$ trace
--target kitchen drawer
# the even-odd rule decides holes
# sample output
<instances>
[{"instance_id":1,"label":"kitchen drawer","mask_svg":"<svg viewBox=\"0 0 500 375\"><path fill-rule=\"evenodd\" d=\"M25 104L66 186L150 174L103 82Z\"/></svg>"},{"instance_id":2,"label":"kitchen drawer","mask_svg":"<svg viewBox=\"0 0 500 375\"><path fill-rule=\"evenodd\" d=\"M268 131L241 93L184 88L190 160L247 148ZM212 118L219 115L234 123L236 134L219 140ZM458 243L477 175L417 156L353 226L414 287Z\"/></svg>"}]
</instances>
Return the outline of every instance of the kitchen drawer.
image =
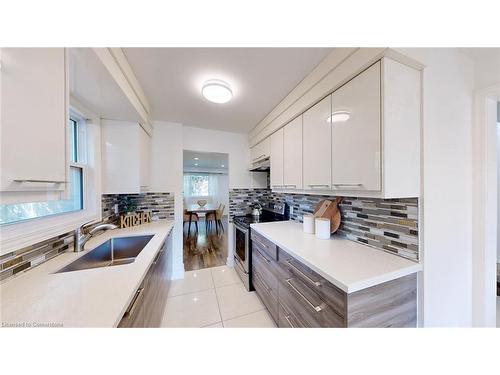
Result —
<instances>
[{"instance_id":1,"label":"kitchen drawer","mask_svg":"<svg viewBox=\"0 0 500 375\"><path fill-rule=\"evenodd\" d=\"M252 229L251 234L252 245L258 247L265 256L266 254L274 260L278 260L278 253L277 246L273 243L265 238L264 237L253 230Z\"/></svg>"},{"instance_id":2,"label":"kitchen drawer","mask_svg":"<svg viewBox=\"0 0 500 375\"><path fill-rule=\"evenodd\" d=\"M252 262L253 266L262 277L263 281L270 287L277 298L278 284L278 279L276 275L276 262L266 258L266 256L261 254L261 253L257 248L253 248L252 257Z\"/></svg>"},{"instance_id":3,"label":"kitchen drawer","mask_svg":"<svg viewBox=\"0 0 500 375\"><path fill-rule=\"evenodd\" d=\"M338 315L344 317L346 309L346 294L327 280L303 264L281 249L279 249L278 275L280 280L283 281L289 278L299 279L303 285L319 296L320 298L334 309Z\"/></svg>"},{"instance_id":4,"label":"kitchen drawer","mask_svg":"<svg viewBox=\"0 0 500 375\"><path fill-rule=\"evenodd\" d=\"M279 301L287 311L291 312L296 320L297 324L306 327L327 327L336 328L345 327L345 319L336 312L335 309L324 301L308 287L297 278L288 278L290 279L280 280L279 285Z\"/></svg>"},{"instance_id":5,"label":"kitchen drawer","mask_svg":"<svg viewBox=\"0 0 500 375\"><path fill-rule=\"evenodd\" d=\"M278 304L278 327L283 328L304 328L304 327L300 322L290 311L286 309L280 301Z\"/></svg>"},{"instance_id":6,"label":"kitchen drawer","mask_svg":"<svg viewBox=\"0 0 500 375\"><path fill-rule=\"evenodd\" d=\"M277 296L273 290L267 285L262 276L256 268L252 266L252 277L253 285L257 294L263 303L266 307L273 319L278 323L278 303Z\"/></svg>"}]
</instances>

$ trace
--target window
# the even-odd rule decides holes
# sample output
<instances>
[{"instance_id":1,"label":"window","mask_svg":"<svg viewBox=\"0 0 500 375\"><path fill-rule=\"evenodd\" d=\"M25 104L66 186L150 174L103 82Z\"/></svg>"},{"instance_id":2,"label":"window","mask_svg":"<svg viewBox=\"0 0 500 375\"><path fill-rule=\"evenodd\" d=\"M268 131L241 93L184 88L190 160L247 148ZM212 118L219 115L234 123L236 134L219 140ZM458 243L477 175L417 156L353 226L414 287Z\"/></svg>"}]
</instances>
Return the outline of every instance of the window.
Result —
<instances>
[{"instance_id":1,"label":"window","mask_svg":"<svg viewBox=\"0 0 500 375\"><path fill-rule=\"evenodd\" d=\"M84 182L84 163L86 159L85 144L85 129L84 122L73 117L69 119L68 128L68 139L70 150L69 177L68 195L65 199L37 202L0 205L0 225L14 223L30 219L80 210L84 209Z\"/></svg>"},{"instance_id":2,"label":"window","mask_svg":"<svg viewBox=\"0 0 500 375\"><path fill-rule=\"evenodd\" d=\"M209 196L210 185L209 184L210 179L208 175L193 175L189 174L184 176L184 194L187 196L205 197Z\"/></svg>"}]
</instances>

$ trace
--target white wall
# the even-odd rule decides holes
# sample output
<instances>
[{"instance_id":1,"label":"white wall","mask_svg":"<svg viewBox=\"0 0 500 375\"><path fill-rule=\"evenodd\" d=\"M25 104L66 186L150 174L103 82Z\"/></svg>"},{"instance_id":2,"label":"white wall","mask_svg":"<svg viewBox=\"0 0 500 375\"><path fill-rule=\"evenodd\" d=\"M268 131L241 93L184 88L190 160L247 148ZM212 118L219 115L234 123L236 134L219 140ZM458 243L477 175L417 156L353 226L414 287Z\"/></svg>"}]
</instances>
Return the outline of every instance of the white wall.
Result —
<instances>
[{"instance_id":1,"label":"white wall","mask_svg":"<svg viewBox=\"0 0 500 375\"><path fill-rule=\"evenodd\" d=\"M472 61L456 49L440 48L410 49L405 48L398 51L418 60L426 65L423 75L423 211L424 219L420 229L423 236L423 320L425 326L470 326L472 319L472 239L471 223L472 201L472 145L471 141L474 77L474 73Z\"/></svg>"},{"instance_id":2,"label":"white wall","mask_svg":"<svg viewBox=\"0 0 500 375\"><path fill-rule=\"evenodd\" d=\"M498 218L500 218L500 163L500 121L497 125L497 166L498 170L497 175L497 191L498 197L497 201L498 211L497 209L498 214ZM500 219L498 219L497 222L497 263L500 263Z\"/></svg>"},{"instance_id":3,"label":"white wall","mask_svg":"<svg viewBox=\"0 0 500 375\"><path fill-rule=\"evenodd\" d=\"M183 277L184 266L183 261L182 221L183 199L183 150L227 153L229 157L229 173L226 182L229 188L242 188L265 187L267 183L265 174L248 172L250 156L247 137L245 134L232 133L184 126L182 124L160 121L153 121L154 129L151 141L151 191L160 192L173 192L175 196L175 222L172 257L169 263L172 264L172 274L174 278ZM220 199L228 202L228 196Z\"/></svg>"},{"instance_id":4,"label":"white wall","mask_svg":"<svg viewBox=\"0 0 500 375\"><path fill-rule=\"evenodd\" d=\"M151 191L158 192L171 192L175 194L175 223L172 240L173 242L172 250L168 264L172 266L170 272L173 278L182 278L184 270L183 259L183 233L182 228L183 196L182 192L183 188L183 159L182 136L182 124L156 121L155 120L153 134L151 141L151 157L150 161Z\"/></svg>"},{"instance_id":5,"label":"white wall","mask_svg":"<svg viewBox=\"0 0 500 375\"><path fill-rule=\"evenodd\" d=\"M229 188L253 188L266 187L267 183L267 178L264 173L252 173L248 171L250 163L250 152L248 142L248 136L245 134L233 133L185 126L183 128L183 148L186 150L226 153L229 155Z\"/></svg>"}]
</instances>

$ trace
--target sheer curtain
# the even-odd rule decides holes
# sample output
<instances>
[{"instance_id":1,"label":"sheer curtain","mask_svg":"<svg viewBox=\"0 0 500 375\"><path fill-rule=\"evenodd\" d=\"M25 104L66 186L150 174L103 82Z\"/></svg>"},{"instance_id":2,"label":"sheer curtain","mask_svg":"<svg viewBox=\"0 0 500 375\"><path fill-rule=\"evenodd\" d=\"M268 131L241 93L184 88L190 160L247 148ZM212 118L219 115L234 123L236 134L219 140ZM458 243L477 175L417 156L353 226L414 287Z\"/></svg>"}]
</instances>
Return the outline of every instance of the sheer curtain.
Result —
<instances>
[{"instance_id":1,"label":"sheer curtain","mask_svg":"<svg viewBox=\"0 0 500 375\"><path fill-rule=\"evenodd\" d=\"M194 198L209 198L213 201L215 200L218 194L218 176L214 174L192 173L185 173L184 176L184 194L185 200L187 204L193 203Z\"/></svg>"}]
</instances>

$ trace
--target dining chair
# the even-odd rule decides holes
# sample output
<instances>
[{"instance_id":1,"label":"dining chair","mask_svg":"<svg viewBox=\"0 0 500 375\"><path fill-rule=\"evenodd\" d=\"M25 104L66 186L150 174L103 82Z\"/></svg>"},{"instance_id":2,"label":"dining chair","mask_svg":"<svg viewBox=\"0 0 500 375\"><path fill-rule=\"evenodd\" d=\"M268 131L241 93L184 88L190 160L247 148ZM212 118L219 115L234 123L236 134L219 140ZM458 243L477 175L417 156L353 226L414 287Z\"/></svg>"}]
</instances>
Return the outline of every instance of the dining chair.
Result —
<instances>
[{"instance_id":1,"label":"dining chair","mask_svg":"<svg viewBox=\"0 0 500 375\"><path fill-rule=\"evenodd\" d=\"M188 236L190 233L190 224L191 226L190 220L190 216L191 218L191 222L194 222L196 230L196 233L198 233L198 224L199 218L198 214L194 213L188 213L187 209L184 209L183 216L183 226L187 223L185 222L189 223L188 228Z\"/></svg>"},{"instance_id":2,"label":"dining chair","mask_svg":"<svg viewBox=\"0 0 500 375\"><path fill-rule=\"evenodd\" d=\"M214 221L216 226L221 228L224 233L225 229L222 220L225 207L226 206L221 203L220 202L218 209L217 209L214 214L213 212L208 214L207 217L207 221L209 225L210 225L212 221Z\"/></svg>"}]
</instances>

